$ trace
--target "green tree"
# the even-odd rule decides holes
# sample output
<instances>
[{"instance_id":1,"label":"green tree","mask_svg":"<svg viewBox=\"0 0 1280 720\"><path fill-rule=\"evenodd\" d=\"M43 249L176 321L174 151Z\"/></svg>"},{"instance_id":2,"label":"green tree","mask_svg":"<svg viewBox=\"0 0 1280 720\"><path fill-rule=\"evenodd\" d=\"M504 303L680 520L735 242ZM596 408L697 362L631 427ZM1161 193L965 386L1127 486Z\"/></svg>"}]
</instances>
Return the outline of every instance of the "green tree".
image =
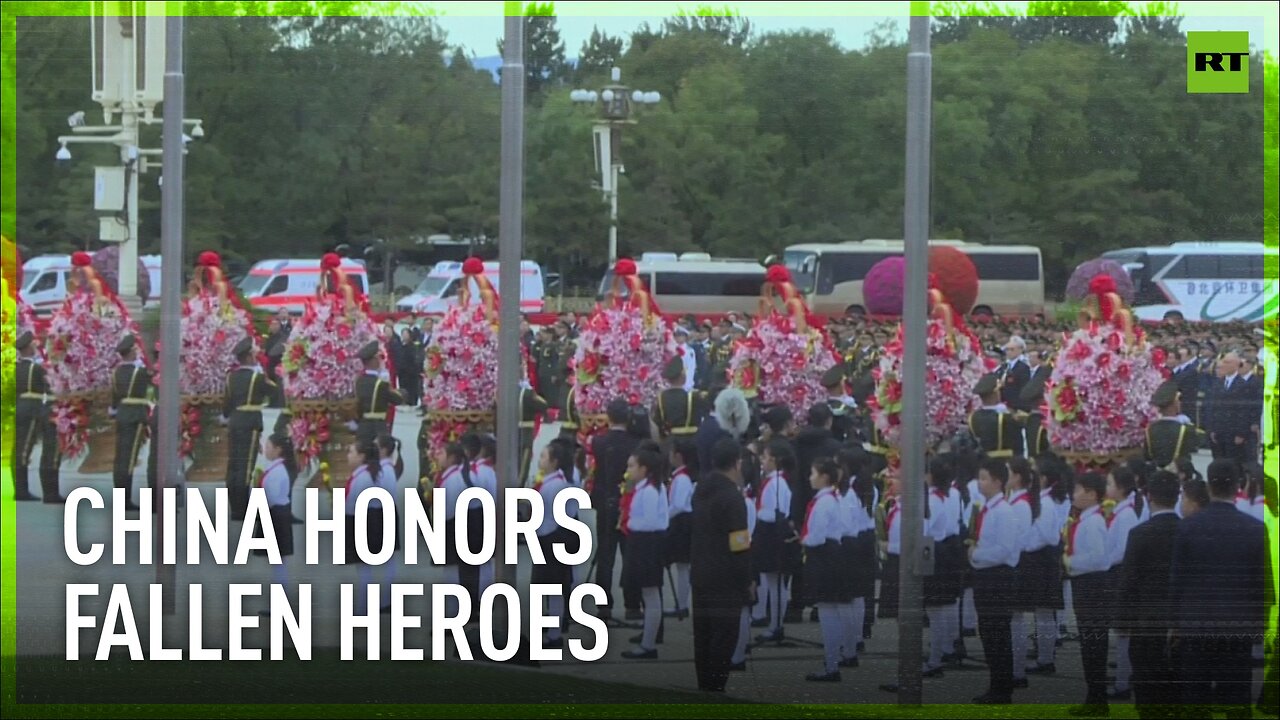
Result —
<instances>
[{"instance_id":1,"label":"green tree","mask_svg":"<svg viewBox=\"0 0 1280 720\"><path fill-rule=\"evenodd\" d=\"M583 44L578 57L574 75L575 81L581 84L608 74L611 68L617 65L623 56L623 39L611 36L595 27L590 37Z\"/></svg>"},{"instance_id":2,"label":"green tree","mask_svg":"<svg viewBox=\"0 0 1280 720\"><path fill-rule=\"evenodd\" d=\"M572 67L566 59L564 42L561 38L554 12L554 2L542 3L532 2L525 6L524 29L524 62L526 75L525 86L526 98L537 101L551 88L560 87L572 76ZM500 55L504 53L505 42L500 39L497 44Z\"/></svg>"}]
</instances>

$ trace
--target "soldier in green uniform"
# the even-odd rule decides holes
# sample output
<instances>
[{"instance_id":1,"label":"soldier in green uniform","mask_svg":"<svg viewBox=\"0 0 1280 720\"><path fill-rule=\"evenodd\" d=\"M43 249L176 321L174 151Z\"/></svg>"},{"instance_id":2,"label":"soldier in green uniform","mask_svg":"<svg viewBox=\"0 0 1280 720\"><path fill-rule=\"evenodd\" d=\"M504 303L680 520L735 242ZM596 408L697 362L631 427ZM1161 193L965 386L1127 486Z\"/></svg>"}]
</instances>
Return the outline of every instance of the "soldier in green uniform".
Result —
<instances>
[{"instance_id":1,"label":"soldier in green uniform","mask_svg":"<svg viewBox=\"0 0 1280 720\"><path fill-rule=\"evenodd\" d=\"M539 418L545 413L549 406L546 400L533 389L526 380L521 382L519 401L521 415L519 427L520 469L519 479L522 487L527 480L532 459L532 451L535 440L535 429L539 423Z\"/></svg>"},{"instance_id":2,"label":"soldier in green uniform","mask_svg":"<svg viewBox=\"0 0 1280 720\"><path fill-rule=\"evenodd\" d=\"M226 481L232 520L243 521L247 509L250 487L259 449L259 441L263 428L261 411L277 390L276 385L253 360L254 341L247 337L237 344L233 351L240 366L230 372L225 393L222 420L228 427L229 450Z\"/></svg>"},{"instance_id":3,"label":"soldier in green uniform","mask_svg":"<svg viewBox=\"0 0 1280 720\"><path fill-rule=\"evenodd\" d=\"M57 428L49 419L49 390L45 370L37 357L33 333L25 332L16 340L15 347L19 355L15 370L16 388L16 429L12 454L14 478L14 500L19 501L33 501L37 499L29 490L28 471L31 454L37 441L43 443L42 454L58 453ZM42 459L40 474L44 502L52 504L64 502L59 493L57 473L46 473Z\"/></svg>"},{"instance_id":4,"label":"soldier in green uniform","mask_svg":"<svg viewBox=\"0 0 1280 720\"><path fill-rule=\"evenodd\" d=\"M561 402L562 406L559 417L560 425L560 438L573 440L576 444L581 420L576 404L576 387L569 386Z\"/></svg>"},{"instance_id":5,"label":"soldier in green uniform","mask_svg":"<svg viewBox=\"0 0 1280 720\"><path fill-rule=\"evenodd\" d=\"M557 338L555 342L555 361L553 367L553 376L560 400L560 409L565 415L570 412L571 401L570 397L573 384L573 374L571 367L576 350L576 343L570 336L568 323L562 320L557 322L556 327Z\"/></svg>"},{"instance_id":6,"label":"soldier in green uniform","mask_svg":"<svg viewBox=\"0 0 1280 720\"><path fill-rule=\"evenodd\" d=\"M113 375L113 397L109 412L115 420L116 430L116 441L113 474L114 487L125 489L126 505L127 510L137 510L138 506L132 501L132 481L140 449L147 438L148 422L152 404L152 374L139 359L139 348L136 336L126 335L116 347L122 358Z\"/></svg>"},{"instance_id":7,"label":"soldier in green uniform","mask_svg":"<svg viewBox=\"0 0 1280 720\"><path fill-rule=\"evenodd\" d=\"M723 387L727 382L727 374L729 369L732 353L732 342L729 338L724 323L711 327L711 338L707 348L707 359L710 366L709 384L710 388Z\"/></svg>"},{"instance_id":8,"label":"soldier in green uniform","mask_svg":"<svg viewBox=\"0 0 1280 720\"><path fill-rule=\"evenodd\" d=\"M684 390L686 382L684 361L679 355L670 359L664 368L663 376L670 386L660 392L651 413L651 434L654 439L663 443L664 447L669 445L669 439L673 437L693 437L706 412L706 403L701 392Z\"/></svg>"},{"instance_id":9,"label":"soldier in green uniform","mask_svg":"<svg viewBox=\"0 0 1280 720\"><path fill-rule=\"evenodd\" d=\"M981 398L982 407L969 415L968 420L969 429L987 457L994 458L1007 458L1023 456L1022 426L1000 401L1000 384L996 374L988 373L975 385L974 392Z\"/></svg>"},{"instance_id":10,"label":"soldier in green uniform","mask_svg":"<svg viewBox=\"0 0 1280 720\"><path fill-rule=\"evenodd\" d=\"M1020 394L1020 400L1024 407L1030 408L1029 412L1018 414L1026 417L1022 419L1024 430L1024 445L1026 449L1026 457L1033 459L1037 458L1051 450L1048 438L1047 429L1044 423L1041 408L1044 401L1044 393L1045 377L1037 377L1029 381Z\"/></svg>"},{"instance_id":11,"label":"soldier in green uniform","mask_svg":"<svg viewBox=\"0 0 1280 720\"><path fill-rule=\"evenodd\" d=\"M558 407L561 401L559 386L555 373L556 363L556 348L553 338L552 330L546 326L539 330L538 337L534 350L538 386L542 394L553 406Z\"/></svg>"},{"instance_id":12,"label":"soldier in green uniform","mask_svg":"<svg viewBox=\"0 0 1280 720\"><path fill-rule=\"evenodd\" d=\"M279 413L273 427L273 435L289 435L293 417L292 412L288 405L282 377L272 377L274 385L270 403L270 407L279 409ZM283 355L284 349L284 342L273 345L267 353L278 368L278 362Z\"/></svg>"},{"instance_id":13,"label":"soldier in green uniform","mask_svg":"<svg viewBox=\"0 0 1280 720\"><path fill-rule=\"evenodd\" d=\"M844 365L837 364L824 373L821 382L828 394L827 403L833 414L832 432L835 439L839 442L845 442L854 432L854 421L856 414L856 404L853 399L846 391Z\"/></svg>"},{"instance_id":14,"label":"soldier in green uniform","mask_svg":"<svg viewBox=\"0 0 1280 720\"><path fill-rule=\"evenodd\" d=\"M380 353L381 345L378 341L372 341L361 349L359 356L365 367L364 373L356 380L355 387L357 403L357 426L355 430L357 442L362 446L374 443L378 435L388 432L388 408L393 405L404 405L405 400L401 393L391 385L390 376L383 366Z\"/></svg>"},{"instance_id":15,"label":"soldier in green uniform","mask_svg":"<svg viewBox=\"0 0 1280 720\"><path fill-rule=\"evenodd\" d=\"M1188 460L1198 447L1197 431L1186 416L1181 414L1180 394L1176 382L1169 380L1160 386L1154 394L1151 401L1159 410L1161 417L1148 426L1144 443L1144 452L1146 459L1159 467L1177 473L1176 466L1179 461Z\"/></svg>"}]
</instances>

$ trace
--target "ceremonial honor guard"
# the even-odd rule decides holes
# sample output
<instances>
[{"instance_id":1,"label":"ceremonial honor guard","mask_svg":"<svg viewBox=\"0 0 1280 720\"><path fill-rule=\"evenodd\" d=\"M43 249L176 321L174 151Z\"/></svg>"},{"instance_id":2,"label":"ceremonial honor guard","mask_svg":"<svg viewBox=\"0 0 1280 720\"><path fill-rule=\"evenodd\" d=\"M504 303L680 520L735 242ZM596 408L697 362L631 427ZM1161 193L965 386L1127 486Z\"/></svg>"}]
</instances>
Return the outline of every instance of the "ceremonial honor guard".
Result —
<instances>
[{"instance_id":1,"label":"ceremonial honor guard","mask_svg":"<svg viewBox=\"0 0 1280 720\"><path fill-rule=\"evenodd\" d=\"M982 407L969 415L968 422L969 429L987 457L1005 459L1023 454L1022 435L1022 428L999 398L1000 394L998 379L994 374L986 374L974 388L974 392L982 399Z\"/></svg>"},{"instance_id":2,"label":"ceremonial honor guard","mask_svg":"<svg viewBox=\"0 0 1280 720\"><path fill-rule=\"evenodd\" d=\"M659 393L652 412L652 436L669 447L669 437L691 437L696 433L704 412L704 404L696 391L686 389L686 363L679 355L669 360L664 368L663 376L670 386Z\"/></svg>"},{"instance_id":3,"label":"ceremonial honor guard","mask_svg":"<svg viewBox=\"0 0 1280 720\"><path fill-rule=\"evenodd\" d=\"M1044 402L1044 387L1047 374L1041 372L1024 386L1020 398L1022 405L1028 408L1022 421L1025 457L1033 459L1051 451L1048 434L1041 409Z\"/></svg>"},{"instance_id":4,"label":"ceremonial honor guard","mask_svg":"<svg viewBox=\"0 0 1280 720\"><path fill-rule=\"evenodd\" d=\"M274 385L270 406L279 409L279 413L273 427L273 435L288 435L293 417L292 412L287 403L283 379L277 377L273 379ZM283 355L284 343L280 342L272 346L268 351L268 356L277 364Z\"/></svg>"},{"instance_id":5,"label":"ceremonial honor guard","mask_svg":"<svg viewBox=\"0 0 1280 720\"><path fill-rule=\"evenodd\" d=\"M823 376L821 381L828 394L827 403L833 417L831 430L834 438L840 442L844 442L854 433L854 419L856 415L856 403L846 391L844 367L837 365L829 369Z\"/></svg>"},{"instance_id":6,"label":"ceremonial honor guard","mask_svg":"<svg viewBox=\"0 0 1280 720\"><path fill-rule=\"evenodd\" d=\"M125 489L126 509L135 510L139 508L132 500L132 476L138 460L139 451L146 440L151 404L152 375L139 358L139 350L136 337L131 334L124 337L116 347L122 359L113 376L113 396L110 413L115 418L117 435L113 471L114 487Z\"/></svg>"},{"instance_id":7,"label":"ceremonial honor guard","mask_svg":"<svg viewBox=\"0 0 1280 720\"><path fill-rule=\"evenodd\" d=\"M376 440L377 436L388 431L388 410L391 405L403 405L406 401L399 391L392 387L389 374L384 368L380 356L381 346L378 341L372 341L361 349L359 356L366 370L356 381L355 387L357 403L357 424L356 435L357 443L363 446Z\"/></svg>"},{"instance_id":8,"label":"ceremonial honor guard","mask_svg":"<svg viewBox=\"0 0 1280 720\"><path fill-rule=\"evenodd\" d=\"M1181 413L1181 401L1178 385L1175 381L1167 381L1160 386L1152 397L1152 403L1160 410L1160 418L1147 427L1144 446L1145 458L1160 468L1176 472L1177 463L1189 459L1198 448L1198 432Z\"/></svg>"},{"instance_id":9,"label":"ceremonial honor guard","mask_svg":"<svg viewBox=\"0 0 1280 720\"><path fill-rule=\"evenodd\" d=\"M49 420L49 389L45 371L37 354L32 333L24 332L14 343L19 356L15 370L16 418L15 446L13 451L14 499L18 501L33 501L37 498L29 492L28 470L35 443L40 440L42 447L42 459L40 467L40 477L44 503L54 504L64 502L59 492L57 471L49 472L43 456L54 457L59 451L56 425Z\"/></svg>"},{"instance_id":10,"label":"ceremonial honor guard","mask_svg":"<svg viewBox=\"0 0 1280 720\"><path fill-rule=\"evenodd\" d=\"M526 379L521 382L519 402L521 416L519 426L520 471L519 478L522 487L528 479L532 457L532 449L541 424L541 419L549 406L546 400L534 390ZM570 471L569 479L573 478Z\"/></svg>"},{"instance_id":11,"label":"ceremonial honor guard","mask_svg":"<svg viewBox=\"0 0 1280 720\"><path fill-rule=\"evenodd\" d=\"M249 490L259 450L259 440L263 427L261 411L272 397L276 388L260 367L253 362L253 341L246 337L233 349L240 366L229 374L224 399L223 422L228 425L228 439L230 446L226 481L232 518L236 520L243 520L247 509Z\"/></svg>"},{"instance_id":12,"label":"ceremonial honor guard","mask_svg":"<svg viewBox=\"0 0 1280 720\"><path fill-rule=\"evenodd\" d=\"M560 404L560 438L576 441L580 426L581 419L576 404L576 387L567 387L567 391L563 395Z\"/></svg>"}]
</instances>

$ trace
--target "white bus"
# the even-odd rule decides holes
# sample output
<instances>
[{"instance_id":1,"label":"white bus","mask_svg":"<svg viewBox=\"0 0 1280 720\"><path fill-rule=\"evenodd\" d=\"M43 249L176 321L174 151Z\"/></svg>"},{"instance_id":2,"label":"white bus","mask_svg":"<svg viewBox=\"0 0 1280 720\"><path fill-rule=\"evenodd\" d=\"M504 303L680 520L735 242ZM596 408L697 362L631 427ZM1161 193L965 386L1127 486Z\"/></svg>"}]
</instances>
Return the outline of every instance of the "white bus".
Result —
<instances>
[{"instance_id":1,"label":"white bus","mask_svg":"<svg viewBox=\"0 0 1280 720\"><path fill-rule=\"evenodd\" d=\"M661 311L667 314L719 315L730 312L753 313L758 312L760 293L765 280L765 268L756 260L714 259L704 253L685 253L677 258L672 254L646 253L637 263L637 275L642 280ZM611 267L602 279L596 300L604 300L613 287L614 273Z\"/></svg>"},{"instance_id":2,"label":"white bus","mask_svg":"<svg viewBox=\"0 0 1280 720\"><path fill-rule=\"evenodd\" d=\"M866 312L862 284L868 271L882 259L904 254L903 240L868 239L841 243L792 245L785 249L783 259L798 287L805 292L810 307L815 313L827 316L860 315ZM972 311L974 315L1032 316L1044 314L1044 283L1042 257L1039 248L1033 246L989 245L952 240L930 240L930 246L949 245L961 250L973 261L979 278L979 293Z\"/></svg>"},{"instance_id":3,"label":"white bus","mask_svg":"<svg viewBox=\"0 0 1280 720\"><path fill-rule=\"evenodd\" d=\"M1265 248L1261 242L1180 242L1167 246L1122 249L1104 253L1101 257L1117 261L1127 270L1135 288L1134 313L1140 320L1155 321L1178 318L1188 321L1230 321L1262 322L1265 317L1275 317L1280 303L1280 285L1275 278L1266 279L1264 264L1269 260L1274 271L1278 250Z\"/></svg>"}]
</instances>

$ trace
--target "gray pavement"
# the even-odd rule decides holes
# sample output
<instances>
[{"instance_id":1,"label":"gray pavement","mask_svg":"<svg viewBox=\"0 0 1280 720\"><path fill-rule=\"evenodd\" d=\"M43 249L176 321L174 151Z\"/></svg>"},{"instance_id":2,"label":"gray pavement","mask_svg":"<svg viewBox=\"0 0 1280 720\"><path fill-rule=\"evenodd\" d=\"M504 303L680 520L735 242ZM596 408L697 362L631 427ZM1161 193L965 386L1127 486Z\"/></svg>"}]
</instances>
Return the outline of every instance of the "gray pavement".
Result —
<instances>
[{"instance_id":1,"label":"gray pavement","mask_svg":"<svg viewBox=\"0 0 1280 720\"><path fill-rule=\"evenodd\" d=\"M69 561L63 549L63 508L33 503L17 505L18 655L62 655L66 645L66 583L98 583L102 594L82 601L82 613L104 617L110 585L127 583L144 650L148 651L150 631L147 585L156 581L156 567L137 565L137 538L131 537L126 565L111 562L109 475L80 475L70 463L63 468L62 493L80 486L92 486L108 497L108 509L82 513L77 531L83 547L91 542L106 542L105 558L85 568ZM877 620L859 668L844 670L842 683L807 683L804 674L821 669L822 659L818 624L809 622L786 626L791 645L752 648L746 672L732 675L728 694L749 701L796 703L894 703L895 697L877 688L896 679L897 623ZM597 663L570 661L544 663L541 672L635 684L662 690L695 690L691 621L668 621L657 661L627 661L619 656L639 629L612 629L608 654ZM263 558L254 557L247 566L215 565L208 547L203 547L200 566L177 565L177 614L164 619L165 647L188 647L189 583L203 584L204 647L227 648L227 585L234 583L271 583L271 569ZM355 566L305 565L303 526L294 525L296 553L289 562L290 581L312 584L313 647L338 646L338 585L357 582ZM1031 678L1029 689L1016 692L1015 701L1031 703L1076 703L1084 698L1084 684L1078 643L1068 641L1058 650L1056 675ZM944 677L925 681L925 701L931 703L965 703L986 689L986 667L972 659L960 670L948 670ZM422 616L424 627L406 632L406 645L425 649L430 658L429 589L426 596L407 600L406 613ZM397 583L428 583L443 581L443 571L428 564L403 566L403 551L396 553ZM406 448L414 448L419 421L415 413L399 413L394 428ZM523 546L516 572L517 584L526 599L531 566ZM80 632L81 658L91 658L96 650L98 631ZM267 630L260 628L246 633L248 647L269 648ZM413 487L417 479L416 457L408 456L401 488ZM178 520L178 558L186 560L185 513ZM382 653L388 658L391 619L382 616ZM211 508L215 484L204 483L197 486ZM966 642L972 658L981 658L981 642L973 637ZM558 428L545 425L538 446L555 437ZM301 516L303 483L299 481L294 510ZM590 640L590 633L575 627L568 636ZM265 600L248 600L247 612L265 607ZM327 535L322 538L321 560L330 557ZM145 486L144 468L139 468L134 487ZM241 527L233 523L231 535L233 549ZM672 606L672 591L664 587L664 600ZM1197 466L1207 466L1208 456L1196 457ZM322 506L322 518L332 512L326 501ZM363 656L363 641L357 640L357 657ZM382 569L374 569L374 580L382 579ZM268 426L275 420L270 412L264 419ZM593 524L593 513L583 519Z\"/></svg>"}]
</instances>

